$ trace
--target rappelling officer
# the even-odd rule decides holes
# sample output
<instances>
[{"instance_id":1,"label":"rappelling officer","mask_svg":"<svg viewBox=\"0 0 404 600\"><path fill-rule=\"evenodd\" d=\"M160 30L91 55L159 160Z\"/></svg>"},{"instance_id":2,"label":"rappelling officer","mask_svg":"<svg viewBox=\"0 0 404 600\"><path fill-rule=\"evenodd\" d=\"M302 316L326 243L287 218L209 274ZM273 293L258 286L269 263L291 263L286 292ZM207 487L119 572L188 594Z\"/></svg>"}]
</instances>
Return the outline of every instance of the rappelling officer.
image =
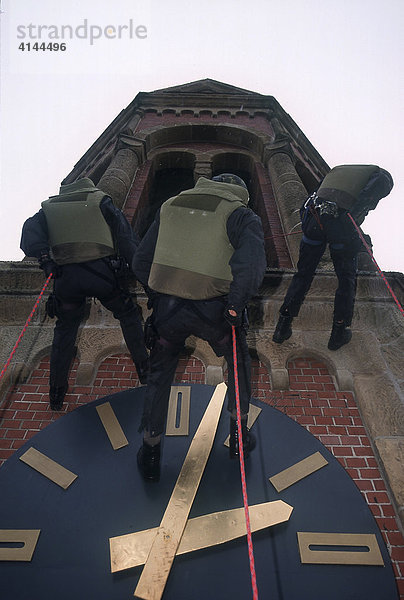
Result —
<instances>
[{"instance_id":1,"label":"rappelling officer","mask_svg":"<svg viewBox=\"0 0 404 600\"><path fill-rule=\"evenodd\" d=\"M138 453L138 465L145 479L158 479L160 472L161 439L165 428L170 390L180 355L188 336L194 335L208 341L217 356L225 356L228 368L228 409L230 413L230 456L237 456L239 452L236 422L234 372L232 352L232 324L237 330L237 362L239 381L243 444L246 457L255 444L254 439L247 429L247 419L251 394L250 371L251 366L246 337L246 304L257 292L262 281L266 266L262 225L259 217L247 207L249 196L245 182L236 175L224 173L211 179L200 178L194 188L182 192L164 203L154 222L139 245L133 261L133 269L136 276L144 285L153 309L152 316L147 324L146 333L150 340L150 370L146 392L142 426L144 434L143 444Z\"/></svg>"},{"instance_id":2,"label":"rappelling officer","mask_svg":"<svg viewBox=\"0 0 404 600\"><path fill-rule=\"evenodd\" d=\"M338 282L334 303L333 324L328 346L330 350L337 350L351 340L352 334L350 327L352 319L356 292L357 264L357 255L363 245L355 226L349 218L349 213L358 225L362 224L369 211L376 207L380 199L388 195L393 187L393 179L387 171L375 165L341 165L335 167L326 175L317 191L306 202L301 210L303 236L301 242L297 272L293 277L280 310L280 315L272 340L280 344L292 335L292 321L297 315L313 280L317 266L328 244Z\"/></svg>"},{"instance_id":3,"label":"rappelling officer","mask_svg":"<svg viewBox=\"0 0 404 600\"><path fill-rule=\"evenodd\" d=\"M79 326L85 315L86 297L95 297L119 320L125 341L136 367L141 383L147 383L148 355L144 342L143 330L138 307L133 301L124 285L120 276L132 260L138 241L123 213L115 207L110 197L96 187L89 178L82 178L75 182L60 186L59 194L43 201L41 210L23 224L21 248L27 256L35 256L47 276L54 274L54 312L57 318L53 339L50 362L50 405L53 410L61 410L68 387L69 372L74 355L75 343Z\"/></svg>"}]
</instances>

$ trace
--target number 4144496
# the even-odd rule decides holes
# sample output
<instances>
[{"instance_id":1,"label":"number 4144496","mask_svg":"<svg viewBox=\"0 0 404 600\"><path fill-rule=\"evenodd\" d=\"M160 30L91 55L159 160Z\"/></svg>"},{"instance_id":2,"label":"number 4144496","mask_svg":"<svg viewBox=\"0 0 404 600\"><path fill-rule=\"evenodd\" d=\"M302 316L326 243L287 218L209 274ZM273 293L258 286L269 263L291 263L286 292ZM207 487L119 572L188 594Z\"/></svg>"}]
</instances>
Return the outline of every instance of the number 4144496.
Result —
<instances>
[{"instance_id":1,"label":"number 4144496","mask_svg":"<svg viewBox=\"0 0 404 600\"><path fill-rule=\"evenodd\" d=\"M55 42L49 43L37 43L23 42L19 45L18 49L22 51L66 51L66 43L59 43Z\"/></svg>"}]
</instances>

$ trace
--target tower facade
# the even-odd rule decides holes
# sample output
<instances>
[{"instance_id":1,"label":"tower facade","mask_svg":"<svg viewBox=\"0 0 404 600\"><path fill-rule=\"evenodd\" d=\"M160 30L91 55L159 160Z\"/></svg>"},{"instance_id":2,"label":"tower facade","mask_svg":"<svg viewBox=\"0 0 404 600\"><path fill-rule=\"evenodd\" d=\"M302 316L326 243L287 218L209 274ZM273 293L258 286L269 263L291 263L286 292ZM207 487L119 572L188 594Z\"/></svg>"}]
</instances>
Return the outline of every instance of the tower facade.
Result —
<instances>
[{"instance_id":1,"label":"tower facade","mask_svg":"<svg viewBox=\"0 0 404 600\"><path fill-rule=\"evenodd\" d=\"M293 403L295 418L336 451L364 493L378 493L377 484L366 477L365 470L377 469L399 527L404 523L404 403L402 361L404 350L404 321L367 254L360 253L358 285L351 343L334 353L326 349L331 326L336 279L329 258L325 257L294 326L294 336L280 346L271 341L280 306L297 264L300 239L300 208L330 168L293 120L273 98L207 79L149 93L139 93L127 108L122 111L76 164L63 183L70 183L82 177L90 177L97 186L113 198L140 236L144 235L163 201L185 189L192 187L200 176L209 177L224 172L236 173L246 181L250 194L250 206L261 218L264 231L268 269L259 296L253 299L250 308L249 349L257 367L256 390L261 389L263 398L285 400L285 413L288 401ZM2 360L6 359L44 279L34 263L27 261L1 264ZM73 385L79 388L92 385L101 364L111 355L126 353L119 326L100 306L92 304L80 334ZM10 388L15 393L29 381L40 360L49 354L54 323L44 320L44 309L40 308L2 382L3 409L10 405ZM215 384L222 381L226 366L202 340L189 339L187 361L194 360L202 365L201 383ZM344 445L345 436L354 435L359 438L366 436L373 454L364 463L365 450L361 443ZM389 274L389 282L399 299L403 301L404 280L402 274ZM146 299L141 288L133 280L132 289L147 316ZM321 404L328 391L335 404ZM375 507L375 516L386 520L389 516ZM349 405L355 412L348 415ZM315 393L318 404L312 402Z\"/></svg>"}]
</instances>

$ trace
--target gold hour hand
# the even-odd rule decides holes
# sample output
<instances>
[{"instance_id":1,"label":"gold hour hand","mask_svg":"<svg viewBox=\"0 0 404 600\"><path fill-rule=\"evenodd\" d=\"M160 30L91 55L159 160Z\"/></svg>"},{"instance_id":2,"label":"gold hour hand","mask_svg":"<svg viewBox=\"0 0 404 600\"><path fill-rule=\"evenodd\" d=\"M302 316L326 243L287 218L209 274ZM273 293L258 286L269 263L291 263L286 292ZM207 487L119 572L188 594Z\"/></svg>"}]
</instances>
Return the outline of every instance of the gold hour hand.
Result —
<instances>
[{"instance_id":1,"label":"gold hour hand","mask_svg":"<svg viewBox=\"0 0 404 600\"><path fill-rule=\"evenodd\" d=\"M205 515L188 520L176 554L183 554L220 544L246 535L245 515L244 508L238 508ZM158 528L153 528L147 530L110 538L111 572L117 572L140 565L145 563ZM249 512L252 532L256 531L287 521L292 513L293 507L280 500L249 506Z\"/></svg>"}]
</instances>

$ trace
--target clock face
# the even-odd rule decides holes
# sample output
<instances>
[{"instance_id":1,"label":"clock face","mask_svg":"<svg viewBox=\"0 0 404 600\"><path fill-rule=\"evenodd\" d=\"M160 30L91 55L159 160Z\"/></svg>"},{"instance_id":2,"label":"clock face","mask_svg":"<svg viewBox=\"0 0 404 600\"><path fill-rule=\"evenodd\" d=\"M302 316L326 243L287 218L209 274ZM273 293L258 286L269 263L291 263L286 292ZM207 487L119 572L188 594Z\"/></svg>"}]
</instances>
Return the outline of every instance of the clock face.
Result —
<instances>
[{"instance_id":1,"label":"clock face","mask_svg":"<svg viewBox=\"0 0 404 600\"><path fill-rule=\"evenodd\" d=\"M38 434L9 459L0 470L0 509L2 528L9 530L41 530L30 561L0 561L2 597L12 600L60 600L90 598L120 600L132 598L143 567L139 566L111 574L109 538L159 527L191 442L215 388L203 384L182 387L190 392L189 435L165 436L163 444L162 471L160 482L144 482L136 467L136 453L143 439L139 429L145 388L136 388L100 399L69 413ZM377 525L363 497L343 468L318 440L291 419L277 410L255 400L253 404L262 409L252 429L257 439L257 447L245 462L249 506L281 499L294 508L289 520L253 533L253 543L259 597L283 600L392 600L398 598L394 576L389 557ZM163 600L191 600L248 598L252 596L246 537L176 556L163 595ZM213 446L188 518L241 507L243 503L238 460L229 460L229 450L224 445L229 429L229 415L223 408ZM385 566L349 564L303 564L299 550L297 532L320 533L373 534ZM77 475L64 489L19 459L32 447ZM318 451L328 463L279 492L268 479ZM114 451L96 407L110 403L129 444ZM317 557L325 550L346 553L368 553L366 545L330 546L329 541L320 543L309 537L308 552ZM9 547L19 546L10 540Z\"/></svg>"}]
</instances>

